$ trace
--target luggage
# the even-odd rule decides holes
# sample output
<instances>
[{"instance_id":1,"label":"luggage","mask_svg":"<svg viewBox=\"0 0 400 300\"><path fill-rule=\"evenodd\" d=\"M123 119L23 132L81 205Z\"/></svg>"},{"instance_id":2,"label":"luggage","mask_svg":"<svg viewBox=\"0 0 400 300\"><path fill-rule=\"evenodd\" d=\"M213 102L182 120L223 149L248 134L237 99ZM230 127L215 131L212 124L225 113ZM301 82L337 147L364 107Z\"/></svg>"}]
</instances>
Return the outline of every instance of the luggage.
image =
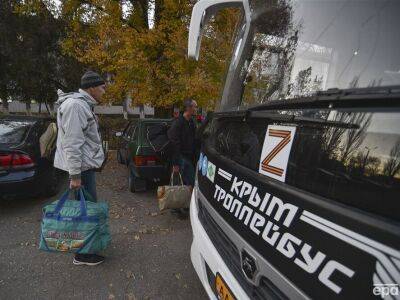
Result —
<instances>
[{"instance_id":1,"label":"luggage","mask_svg":"<svg viewBox=\"0 0 400 300\"><path fill-rule=\"evenodd\" d=\"M107 247L111 240L108 223L108 205L104 202L94 203L85 199L91 197L81 188L78 192L78 201L68 199L70 190L66 191L59 201L56 201L44 207L41 228L40 244L39 249L47 251L56 251L87 254L92 254L97 253L103 250Z\"/></svg>"},{"instance_id":2,"label":"luggage","mask_svg":"<svg viewBox=\"0 0 400 300\"><path fill-rule=\"evenodd\" d=\"M50 123L48 127L44 133L42 135L39 140L40 146L41 157L50 158L53 150L54 150L55 146L55 142L57 137L57 125L54 123Z\"/></svg>"},{"instance_id":3,"label":"luggage","mask_svg":"<svg viewBox=\"0 0 400 300\"><path fill-rule=\"evenodd\" d=\"M180 185L173 185L173 181L174 171L171 175L170 186L159 186L157 191L157 195L159 207L160 211L163 211L167 209L171 209L188 208L190 203L191 195L191 190L190 186L183 185L183 181L180 172L179 175L180 181Z\"/></svg>"},{"instance_id":4,"label":"luggage","mask_svg":"<svg viewBox=\"0 0 400 300\"><path fill-rule=\"evenodd\" d=\"M162 123L156 124L147 128L147 138L151 147L154 151L162 160L166 161L171 157L172 153L172 145L168 137L167 133L170 126L166 122Z\"/></svg>"}]
</instances>

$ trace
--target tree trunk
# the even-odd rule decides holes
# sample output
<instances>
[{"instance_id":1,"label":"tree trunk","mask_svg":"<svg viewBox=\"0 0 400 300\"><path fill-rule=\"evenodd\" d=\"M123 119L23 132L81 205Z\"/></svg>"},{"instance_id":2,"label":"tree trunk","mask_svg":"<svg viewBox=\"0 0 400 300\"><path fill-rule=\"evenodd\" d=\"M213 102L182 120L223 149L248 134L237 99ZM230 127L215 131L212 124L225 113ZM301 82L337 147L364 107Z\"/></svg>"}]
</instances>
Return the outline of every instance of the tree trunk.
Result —
<instances>
[{"instance_id":1,"label":"tree trunk","mask_svg":"<svg viewBox=\"0 0 400 300\"><path fill-rule=\"evenodd\" d=\"M126 121L128 118L128 112L127 108L128 96L125 96L125 98L123 102L122 103L122 111L123 117Z\"/></svg>"},{"instance_id":2,"label":"tree trunk","mask_svg":"<svg viewBox=\"0 0 400 300\"><path fill-rule=\"evenodd\" d=\"M54 106L54 102L50 102L52 103L49 103L49 109L48 109L51 116L54 116L55 112Z\"/></svg>"},{"instance_id":3,"label":"tree trunk","mask_svg":"<svg viewBox=\"0 0 400 300\"><path fill-rule=\"evenodd\" d=\"M161 17L161 13L163 9L163 4L164 0L155 0L154 17L154 26L158 25L160 21Z\"/></svg>"},{"instance_id":4,"label":"tree trunk","mask_svg":"<svg viewBox=\"0 0 400 300\"><path fill-rule=\"evenodd\" d=\"M9 104L7 100L3 100L2 103L3 111L4 113L8 113L9 111Z\"/></svg>"},{"instance_id":5,"label":"tree trunk","mask_svg":"<svg viewBox=\"0 0 400 300\"><path fill-rule=\"evenodd\" d=\"M140 113L140 119L144 119L145 117L144 105L140 105L139 107Z\"/></svg>"},{"instance_id":6,"label":"tree trunk","mask_svg":"<svg viewBox=\"0 0 400 300\"><path fill-rule=\"evenodd\" d=\"M48 106L47 101L45 101L45 107L49 115L51 115L51 113Z\"/></svg>"},{"instance_id":7,"label":"tree trunk","mask_svg":"<svg viewBox=\"0 0 400 300\"><path fill-rule=\"evenodd\" d=\"M138 2L141 7L142 13L142 18L146 28L149 28L148 10L149 10L148 0L139 0Z\"/></svg>"},{"instance_id":8,"label":"tree trunk","mask_svg":"<svg viewBox=\"0 0 400 300\"><path fill-rule=\"evenodd\" d=\"M31 105L30 101L25 103L26 107L26 111L27 115L31 115Z\"/></svg>"}]
</instances>

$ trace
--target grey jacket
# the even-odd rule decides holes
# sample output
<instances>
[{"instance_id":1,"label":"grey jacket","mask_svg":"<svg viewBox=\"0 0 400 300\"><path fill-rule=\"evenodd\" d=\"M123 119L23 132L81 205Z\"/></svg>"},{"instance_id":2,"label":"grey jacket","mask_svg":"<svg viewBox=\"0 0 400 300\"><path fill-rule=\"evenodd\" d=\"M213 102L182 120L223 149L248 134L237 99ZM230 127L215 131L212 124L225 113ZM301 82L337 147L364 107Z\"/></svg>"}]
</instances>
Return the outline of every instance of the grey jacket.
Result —
<instances>
[{"instance_id":1,"label":"grey jacket","mask_svg":"<svg viewBox=\"0 0 400 300\"><path fill-rule=\"evenodd\" d=\"M57 102L59 106L57 113L58 134L57 141L57 146L54 163L55 167L63 170L69 172L71 178L80 178L80 173L86 170L100 168L104 160L104 154L100 134L98 128L97 119L92 110L97 103L88 93L80 89L78 93L65 93L58 91L59 98Z\"/></svg>"}]
</instances>

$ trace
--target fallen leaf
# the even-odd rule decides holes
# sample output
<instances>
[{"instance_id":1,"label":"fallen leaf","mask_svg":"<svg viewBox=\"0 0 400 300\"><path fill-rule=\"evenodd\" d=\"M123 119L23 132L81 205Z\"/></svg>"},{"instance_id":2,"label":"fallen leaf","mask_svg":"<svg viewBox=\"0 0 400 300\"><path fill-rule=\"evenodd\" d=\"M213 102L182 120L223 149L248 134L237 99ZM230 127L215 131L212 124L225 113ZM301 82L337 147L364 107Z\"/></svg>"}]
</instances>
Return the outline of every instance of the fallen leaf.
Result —
<instances>
[{"instance_id":1,"label":"fallen leaf","mask_svg":"<svg viewBox=\"0 0 400 300\"><path fill-rule=\"evenodd\" d=\"M175 276L179 281L181 278L181 274L180 273L176 273Z\"/></svg>"},{"instance_id":2,"label":"fallen leaf","mask_svg":"<svg viewBox=\"0 0 400 300\"><path fill-rule=\"evenodd\" d=\"M131 271L126 271L126 278L128 279L133 277L133 272Z\"/></svg>"},{"instance_id":3,"label":"fallen leaf","mask_svg":"<svg viewBox=\"0 0 400 300\"><path fill-rule=\"evenodd\" d=\"M140 240L140 236L139 235L135 235L134 238L136 240Z\"/></svg>"},{"instance_id":4,"label":"fallen leaf","mask_svg":"<svg viewBox=\"0 0 400 300\"><path fill-rule=\"evenodd\" d=\"M128 300L136 300L136 298L134 294L132 293L131 293L127 294L127 296Z\"/></svg>"}]
</instances>

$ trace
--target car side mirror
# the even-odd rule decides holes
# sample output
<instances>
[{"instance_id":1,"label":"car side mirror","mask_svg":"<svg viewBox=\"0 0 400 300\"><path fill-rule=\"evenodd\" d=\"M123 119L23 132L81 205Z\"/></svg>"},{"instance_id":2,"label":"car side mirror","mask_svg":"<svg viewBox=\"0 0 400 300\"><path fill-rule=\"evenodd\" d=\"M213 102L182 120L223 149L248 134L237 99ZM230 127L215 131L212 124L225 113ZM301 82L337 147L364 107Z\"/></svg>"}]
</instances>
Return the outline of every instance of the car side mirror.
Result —
<instances>
[{"instance_id":1,"label":"car side mirror","mask_svg":"<svg viewBox=\"0 0 400 300\"><path fill-rule=\"evenodd\" d=\"M116 132L115 135L117 137L121 137L122 136L122 132Z\"/></svg>"}]
</instances>

